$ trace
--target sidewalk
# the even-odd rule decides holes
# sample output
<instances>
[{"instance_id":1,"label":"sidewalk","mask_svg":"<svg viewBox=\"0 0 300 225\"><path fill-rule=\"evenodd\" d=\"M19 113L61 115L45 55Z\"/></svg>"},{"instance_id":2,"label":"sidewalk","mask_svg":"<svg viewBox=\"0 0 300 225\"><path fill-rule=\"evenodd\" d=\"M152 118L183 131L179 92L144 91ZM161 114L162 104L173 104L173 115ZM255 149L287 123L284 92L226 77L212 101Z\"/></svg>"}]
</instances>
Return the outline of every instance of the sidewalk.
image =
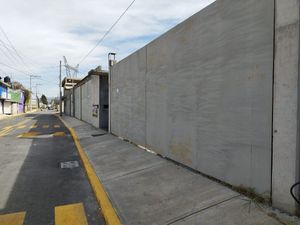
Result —
<instances>
[{"instance_id":1,"label":"sidewalk","mask_svg":"<svg viewBox=\"0 0 300 225\"><path fill-rule=\"evenodd\" d=\"M108 195L121 220L124 225L149 225L153 224L166 225L201 225L254 225L300 224L299 219L295 217L291 217L273 210L265 206L259 205L252 200L222 185L188 169L180 166L172 162L139 148L112 135L106 133L72 117L63 116L63 120L74 129L94 169L101 180Z\"/></svg>"},{"instance_id":2,"label":"sidewalk","mask_svg":"<svg viewBox=\"0 0 300 225\"><path fill-rule=\"evenodd\" d=\"M24 115L37 112L37 110L31 110L33 111L29 111L25 113L22 113L10 115L4 114L0 114L0 120L3 120L13 118Z\"/></svg>"}]
</instances>

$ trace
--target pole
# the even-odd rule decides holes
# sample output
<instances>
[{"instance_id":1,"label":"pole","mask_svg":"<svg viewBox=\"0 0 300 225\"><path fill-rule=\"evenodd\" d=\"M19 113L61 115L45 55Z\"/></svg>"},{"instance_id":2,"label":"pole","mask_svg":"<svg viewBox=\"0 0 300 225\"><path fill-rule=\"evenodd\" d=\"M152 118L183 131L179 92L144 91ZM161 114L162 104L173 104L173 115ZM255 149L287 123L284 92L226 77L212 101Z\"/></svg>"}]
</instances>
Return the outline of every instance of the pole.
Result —
<instances>
[{"instance_id":1,"label":"pole","mask_svg":"<svg viewBox=\"0 0 300 225\"><path fill-rule=\"evenodd\" d=\"M33 75L29 75L30 77L30 113L32 110L32 78L38 78L41 76Z\"/></svg>"},{"instance_id":2,"label":"pole","mask_svg":"<svg viewBox=\"0 0 300 225\"><path fill-rule=\"evenodd\" d=\"M108 85L109 88L108 93L109 102L108 123L108 132L111 133L111 90L112 92L111 87L111 82L112 70L111 68L115 62L115 57L116 53L109 53L108 56L108 70L109 68ZM112 60L111 58L112 55Z\"/></svg>"},{"instance_id":3,"label":"pole","mask_svg":"<svg viewBox=\"0 0 300 225\"><path fill-rule=\"evenodd\" d=\"M62 92L61 87L62 89L61 78L61 59L60 62L60 69L59 82L60 96L60 116L62 116Z\"/></svg>"},{"instance_id":4,"label":"pole","mask_svg":"<svg viewBox=\"0 0 300 225\"><path fill-rule=\"evenodd\" d=\"M32 112L32 75L30 75L30 112Z\"/></svg>"},{"instance_id":5,"label":"pole","mask_svg":"<svg viewBox=\"0 0 300 225\"><path fill-rule=\"evenodd\" d=\"M40 103L39 105L40 101L39 103L38 92L38 86L42 85L43 84L38 84L38 82L35 86L36 90L36 98L38 110L40 107Z\"/></svg>"},{"instance_id":6,"label":"pole","mask_svg":"<svg viewBox=\"0 0 300 225\"><path fill-rule=\"evenodd\" d=\"M37 85L38 87L37 83L35 87L36 87L36 96L37 106L39 110L39 104L37 92Z\"/></svg>"}]
</instances>

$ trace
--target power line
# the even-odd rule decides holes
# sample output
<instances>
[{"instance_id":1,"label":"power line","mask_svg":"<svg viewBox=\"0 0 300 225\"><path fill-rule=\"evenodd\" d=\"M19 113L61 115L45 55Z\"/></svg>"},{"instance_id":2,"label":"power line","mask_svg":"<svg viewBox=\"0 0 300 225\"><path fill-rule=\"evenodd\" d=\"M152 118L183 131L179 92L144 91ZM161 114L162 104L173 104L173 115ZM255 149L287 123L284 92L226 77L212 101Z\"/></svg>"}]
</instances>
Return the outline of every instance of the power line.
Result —
<instances>
[{"instance_id":1,"label":"power line","mask_svg":"<svg viewBox=\"0 0 300 225\"><path fill-rule=\"evenodd\" d=\"M30 77L31 76L35 74L30 75L29 73L25 72L14 67L8 65L4 63L0 62L0 64L5 66L11 69L21 73L25 75ZM42 78L38 77L35 78L49 83L57 84L56 83L56 82L46 80Z\"/></svg>"},{"instance_id":2,"label":"power line","mask_svg":"<svg viewBox=\"0 0 300 225\"><path fill-rule=\"evenodd\" d=\"M95 50L102 42L105 38L117 24L126 13L129 9L134 3L137 0L133 0L125 10L118 18L113 24L105 33L102 37L90 51L84 56L78 64L80 64Z\"/></svg>"},{"instance_id":3,"label":"power line","mask_svg":"<svg viewBox=\"0 0 300 225\"><path fill-rule=\"evenodd\" d=\"M6 39L9 44L6 43L0 38L1 45L6 49L10 56L12 56L14 60L16 60L17 63L22 62L23 66L27 73L34 73L31 68L25 61L25 59L31 60L32 62L34 61L30 59L16 49L14 45L0 24L0 31L2 32ZM0 49L1 52L6 55L4 51ZM15 55L19 56L16 59ZM36 64L38 63L31 64L33 63L29 63L32 65ZM9 59L11 58L9 57L8 57ZM12 62L11 59L10 61Z\"/></svg>"},{"instance_id":4,"label":"power line","mask_svg":"<svg viewBox=\"0 0 300 225\"><path fill-rule=\"evenodd\" d=\"M25 72L15 68L4 63L0 62L0 64L5 66L11 69L21 73L25 75L30 76L29 74Z\"/></svg>"},{"instance_id":5,"label":"power line","mask_svg":"<svg viewBox=\"0 0 300 225\"><path fill-rule=\"evenodd\" d=\"M3 46L7 51L9 55L8 57L5 52L3 51L5 50L1 50L3 54L5 54L6 57L11 60L12 58L15 62L19 63L19 61L14 55L13 53L12 55L11 49L9 49L7 44L0 38L0 43L2 43L1 46Z\"/></svg>"},{"instance_id":6,"label":"power line","mask_svg":"<svg viewBox=\"0 0 300 225\"><path fill-rule=\"evenodd\" d=\"M22 57L21 57L19 53L16 49L13 44L8 37L8 36L5 32L1 26L0 25L0 29L1 31L4 35L10 45L16 54L21 60L25 66L26 66L24 61Z\"/></svg>"}]
</instances>

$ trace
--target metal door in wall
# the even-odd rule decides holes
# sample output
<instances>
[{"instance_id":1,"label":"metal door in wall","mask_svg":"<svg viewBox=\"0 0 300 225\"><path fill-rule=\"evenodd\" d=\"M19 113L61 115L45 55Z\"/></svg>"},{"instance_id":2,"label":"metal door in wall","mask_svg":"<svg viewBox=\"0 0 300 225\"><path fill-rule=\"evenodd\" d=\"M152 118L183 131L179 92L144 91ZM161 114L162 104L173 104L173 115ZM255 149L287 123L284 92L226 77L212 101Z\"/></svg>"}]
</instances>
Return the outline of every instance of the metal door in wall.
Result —
<instances>
[{"instance_id":1,"label":"metal door in wall","mask_svg":"<svg viewBox=\"0 0 300 225\"><path fill-rule=\"evenodd\" d=\"M108 76L103 76L100 76L100 92L99 90L100 98L100 115L99 126L101 129L108 130L108 106L109 108L108 99Z\"/></svg>"}]
</instances>

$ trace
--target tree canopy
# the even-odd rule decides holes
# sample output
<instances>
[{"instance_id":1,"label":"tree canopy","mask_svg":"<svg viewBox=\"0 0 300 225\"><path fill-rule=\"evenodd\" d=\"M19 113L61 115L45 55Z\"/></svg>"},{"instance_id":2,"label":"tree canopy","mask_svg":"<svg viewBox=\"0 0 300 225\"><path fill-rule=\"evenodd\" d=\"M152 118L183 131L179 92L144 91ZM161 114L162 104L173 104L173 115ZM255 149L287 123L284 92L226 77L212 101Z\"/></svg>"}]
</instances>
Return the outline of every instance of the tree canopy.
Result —
<instances>
[{"instance_id":1,"label":"tree canopy","mask_svg":"<svg viewBox=\"0 0 300 225\"><path fill-rule=\"evenodd\" d=\"M48 105L48 101L46 96L43 94L41 97L41 101L43 104Z\"/></svg>"}]
</instances>

